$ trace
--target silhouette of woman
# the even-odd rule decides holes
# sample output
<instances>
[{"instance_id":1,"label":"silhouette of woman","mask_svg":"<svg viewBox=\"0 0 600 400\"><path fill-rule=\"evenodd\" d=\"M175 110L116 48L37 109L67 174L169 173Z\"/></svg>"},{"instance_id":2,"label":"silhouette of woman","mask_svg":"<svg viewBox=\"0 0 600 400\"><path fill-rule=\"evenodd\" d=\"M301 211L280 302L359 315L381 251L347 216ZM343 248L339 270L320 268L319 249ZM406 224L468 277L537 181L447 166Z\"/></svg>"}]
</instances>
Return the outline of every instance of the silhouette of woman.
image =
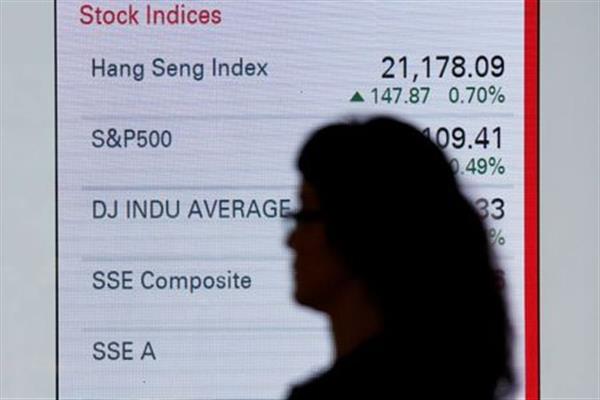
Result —
<instances>
[{"instance_id":1,"label":"silhouette of woman","mask_svg":"<svg viewBox=\"0 0 600 400\"><path fill-rule=\"evenodd\" d=\"M335 361L327 371L291 388L289 399L407 398L494 399L511 388L513 380L510 361L510 330L506 307L496 271L492 265L487 238L479 216L459 190L450 166L442 152L413 126L390 118L378 117L367 121L328 125L316 131L301 150L297 164L303 179L300 189L301 209L290 216L297 222L286 242L294 254L295 299L299 303L327 314L330 321L335 349Z\"/></svg>"}]
</instances>

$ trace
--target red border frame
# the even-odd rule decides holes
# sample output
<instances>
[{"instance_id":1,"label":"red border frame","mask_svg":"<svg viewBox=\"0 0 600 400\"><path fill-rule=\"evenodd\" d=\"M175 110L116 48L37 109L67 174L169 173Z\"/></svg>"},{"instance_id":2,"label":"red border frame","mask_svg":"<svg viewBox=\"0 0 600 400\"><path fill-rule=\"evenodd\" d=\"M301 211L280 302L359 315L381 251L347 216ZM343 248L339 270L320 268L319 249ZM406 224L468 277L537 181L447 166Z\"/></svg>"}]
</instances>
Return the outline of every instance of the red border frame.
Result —
<instances>
[{"instance_id":1,"label":"red border frame","mask_svg":"<svg viewBox=\"0 0 600 400\"><path fill-rule=\"evenodd\" d=\"M539 363L539 248L538 236L539 232L538 195L539 191L538 172L538 117L539 91L538 60L539 38L539 0L525 0L524 27L524 133L524 201L524 235L525 240L524 253L525 269L524 273L525 291L525 399L530 400L538 400L540 396Z\"/></svg>"},{"instance_id":2,"label":"red border frame","mask_svg":"<svg viewBox=\"0 0 600 400\"><path fill-rule=\"evenodd\" d=\"M525 263L525 394L526 400L538 400L540 396L539 348L539 250L538 233L539 229L538 198L539 187L538 176L538 137L539 77L538 72L539 26L539 0L524 0L524 134L524 160L525 164L524 181ZM55 261L55 317L56 321L55 350L55 398L59 399L58 330L58 176L58 148L57 143L58 121L58 85L57 74L58 70L57 43L57 1L54 0L54 79L55 117L55 235Z\"/></svg>"}]
</instances>

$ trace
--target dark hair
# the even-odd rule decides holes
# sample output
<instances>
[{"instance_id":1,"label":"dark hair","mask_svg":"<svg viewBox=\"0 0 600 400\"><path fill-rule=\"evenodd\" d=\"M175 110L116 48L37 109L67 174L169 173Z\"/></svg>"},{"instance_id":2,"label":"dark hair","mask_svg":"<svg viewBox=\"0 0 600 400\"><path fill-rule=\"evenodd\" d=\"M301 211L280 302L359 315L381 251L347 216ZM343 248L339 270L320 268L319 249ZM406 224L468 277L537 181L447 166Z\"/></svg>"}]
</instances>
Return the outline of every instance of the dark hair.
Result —
<instances>
[{"instance_id":1,"label":"dark hair","mask_svg":"<svg viewBox=\"0 0 600 400\"><path fill-rule=\"evenodd\" d=\"M510 328L503 294L498 284L498 275L493 267L485 231L479 216L460 191L451 168L443 153L417 129L409 124L388 117L378 117L362 122L355 121L328 125L317 130L309 139L301 151L297 165L304 179L315 188L329 241L356 278L363 280L384 314L386 327L402 336L402 340L419 349L410 362L421 362L422 368L435 377L445 374L450 378L462 378L474 392L495 391L499 382L512 382L510 359Z\"/></svg>"}]
</instances>

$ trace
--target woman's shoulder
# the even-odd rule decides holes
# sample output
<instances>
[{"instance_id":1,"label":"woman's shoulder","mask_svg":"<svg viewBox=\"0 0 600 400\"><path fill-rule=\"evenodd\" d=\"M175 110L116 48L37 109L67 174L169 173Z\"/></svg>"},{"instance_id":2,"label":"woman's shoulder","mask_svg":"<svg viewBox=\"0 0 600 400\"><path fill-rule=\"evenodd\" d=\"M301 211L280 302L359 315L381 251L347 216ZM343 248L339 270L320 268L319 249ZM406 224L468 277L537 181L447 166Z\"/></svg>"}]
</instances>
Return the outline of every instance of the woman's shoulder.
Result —
<instances>
[{"instance_id":1,"label":"woman's shoulder","mask_svg":"<svg viewBox=\"0 0 600 400\"><path fill-rule=\"evenodd\" d=\"M359 398L365 396L372 398L379 393L388 393L394 383L393 370L396 370L392 357L393 352L391 346L384 335L372 338L347 355L337 360L331 368L307 381L292 388L289 399L294 400L300 399L331 398L344 398L348 396L352 398Z\"/></svg>"}]
</instances>

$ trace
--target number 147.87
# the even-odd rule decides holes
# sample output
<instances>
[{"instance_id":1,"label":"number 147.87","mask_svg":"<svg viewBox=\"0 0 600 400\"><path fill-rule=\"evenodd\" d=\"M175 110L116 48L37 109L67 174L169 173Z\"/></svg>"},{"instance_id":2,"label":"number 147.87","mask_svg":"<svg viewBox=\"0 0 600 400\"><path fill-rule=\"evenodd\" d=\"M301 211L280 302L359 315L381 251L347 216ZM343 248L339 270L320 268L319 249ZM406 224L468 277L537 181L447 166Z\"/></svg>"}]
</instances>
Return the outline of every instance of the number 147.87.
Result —
<instances>
[{"instance_id":1,"label":"number 147.87","mask_svg":"<svg viewBox=\"0 0 600 400\"><path fill-rule=\"evenodd\" d=\"M373 95L373 100L376 105L381 103L388 104L397 104L401 103L408 104L422 104L426 103L429 97L430 87L412 87L405 89L401 87L388 87L384 88L374 88L370 91Z\"/></svg>"}]
</instances>

